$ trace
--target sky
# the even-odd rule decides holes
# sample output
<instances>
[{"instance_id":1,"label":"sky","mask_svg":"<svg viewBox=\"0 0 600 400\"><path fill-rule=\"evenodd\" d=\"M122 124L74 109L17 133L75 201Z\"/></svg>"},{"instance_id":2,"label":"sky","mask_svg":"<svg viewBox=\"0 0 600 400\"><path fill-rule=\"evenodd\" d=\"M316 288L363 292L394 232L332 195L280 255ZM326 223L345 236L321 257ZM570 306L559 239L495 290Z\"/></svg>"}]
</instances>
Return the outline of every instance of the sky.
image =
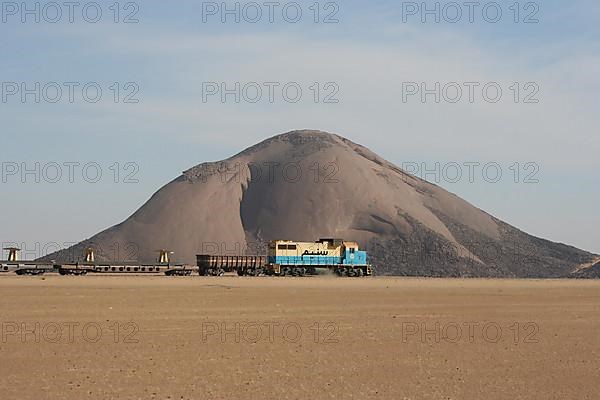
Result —
<instances>
[{"instance_id":1,"label":"sky","mask_svg":"<svg viewBox=\"0 0 600 400\"><path fill-rule=\"evenodd\" d=\"M316 129L337 133L367 147L393 163L447 189L493 215L529 233L600 253L598 198L600 194L600 97L600 3L591 0L559 1L438 2L364 1L232 2L166 1L110 2L0 2L0 165L0 242L25 248L24 256L36 257L78 242L127 218L159 188L198 163L223 159L269 137L296 129Z\"/></svg>"}]
</instances>

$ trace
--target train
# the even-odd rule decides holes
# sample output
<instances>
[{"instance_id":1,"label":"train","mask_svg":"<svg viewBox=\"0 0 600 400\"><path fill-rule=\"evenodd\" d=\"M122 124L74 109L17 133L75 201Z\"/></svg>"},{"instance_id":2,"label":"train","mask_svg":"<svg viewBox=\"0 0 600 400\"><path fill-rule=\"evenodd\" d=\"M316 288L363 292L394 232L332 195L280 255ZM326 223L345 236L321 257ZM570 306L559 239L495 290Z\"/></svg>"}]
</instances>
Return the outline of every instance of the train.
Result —
<instances>
[{"instance_id":1,"label":"train","mask_svg":"<svg viewBox=\"0 0 600 400\"><path fill-rule=\"evenodd\" d=\"M222 276L228 273L236 273L240 276L305 276L316 275L323 272L350 277L361 277L372 276L374 272L372 265L368 261L367 252L359 249L358 243L338 239L320 239L315 242L301 242L286 240L274 240L269 242L266 255L213 255L209 254L197 255L195 265L171 263L169 255L173 253L167 250L158 250L159 256L156 263L146 264L131 262L96 262L94 248L86 248L84 261L57 264L53 262L31 261L18 261L18 248L7 248L9 255L8 261L0 261L0 273L15 273L19 275L40 275L50 272L56 272L62 275L113 274L140 274L144 275L161 274L172 276L189 276L196 273L201 276Z\"/></svg>"}]
</instances>

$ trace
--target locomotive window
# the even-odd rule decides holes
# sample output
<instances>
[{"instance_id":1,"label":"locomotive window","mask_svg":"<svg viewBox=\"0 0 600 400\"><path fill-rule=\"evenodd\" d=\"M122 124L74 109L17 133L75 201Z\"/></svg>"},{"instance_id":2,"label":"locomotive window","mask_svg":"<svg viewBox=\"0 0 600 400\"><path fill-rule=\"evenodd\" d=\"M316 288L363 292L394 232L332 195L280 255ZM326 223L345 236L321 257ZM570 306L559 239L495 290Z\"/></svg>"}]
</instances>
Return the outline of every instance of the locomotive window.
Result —
<instances>
[{"instance_id":1,"label":"locomotive window","mask_svg":"<svg viewBox=\"0 0 600 400\"><path fill-rule=\"evenodd\" d=\"M354 254L355 253L355 249L353 248L351 248L350 251L351 254Z\"/></svg>"},{"instance_id":2,"label":"locomotive window","mask_svg":"<svg viewBox=\"0 0 600 400\"><path fill-rule=\"evenodd\" d=\"M278 245L277 248L279 250L296 250L297 248L297 246L295 245Z\"/></svg>"}]
</instances>

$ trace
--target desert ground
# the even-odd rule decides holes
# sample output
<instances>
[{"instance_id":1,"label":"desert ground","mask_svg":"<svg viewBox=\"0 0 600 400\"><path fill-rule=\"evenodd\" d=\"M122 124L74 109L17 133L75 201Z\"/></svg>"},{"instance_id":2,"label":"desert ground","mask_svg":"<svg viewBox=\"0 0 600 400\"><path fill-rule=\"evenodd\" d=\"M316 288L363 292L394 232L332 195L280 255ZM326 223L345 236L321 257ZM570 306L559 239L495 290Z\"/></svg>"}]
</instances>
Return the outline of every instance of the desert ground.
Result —
<instances>
[{"instance_id":1,"label":"desert ground","mask_svg":"<svg viewBox=\"0 0 600 400\"><path fill-rule=\"evenodd\" d=\"M388 278L348 279L324 277L306 278L208 278L130 277L107 276L63 277L50 275L43 277L0 276L1 321L0 366L0 397L4 399L353 399L600 399L600 281L573 281L449 280Z\"/></svg>"}]
</instances>

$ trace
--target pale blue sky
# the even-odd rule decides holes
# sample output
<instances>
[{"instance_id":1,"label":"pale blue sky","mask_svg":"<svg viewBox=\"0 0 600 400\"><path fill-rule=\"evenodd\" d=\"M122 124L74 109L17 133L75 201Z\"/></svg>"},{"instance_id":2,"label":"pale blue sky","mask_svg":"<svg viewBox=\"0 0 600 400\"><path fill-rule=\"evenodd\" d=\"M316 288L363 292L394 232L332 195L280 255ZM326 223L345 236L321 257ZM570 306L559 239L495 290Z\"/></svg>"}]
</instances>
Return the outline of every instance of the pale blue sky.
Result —
<instances>
[{"instance_id":1,"label":"pale blue sky","mask_svg":"<svg viewBox=\"0 0 600 400\"><path fill-rule=\"evenodd\" d=\"M158 189L183 171L201 162L222 159L268 137L294 129L309 128L335 132L364 145L400 166L404 163L498 163L505 173L499 183L489 183L480 177L455 183L442 180L439 184L494 215L530 233L600 253L599 170L600 16L600 4L593 1L548 1L519 3L520 21L533 11L539 23L513 23L512 1L498 1L504 12L498 23L486 22L477 8L474 23L468 23L466 14L460 23L421 23L419 14L403 17L402 1L343 1L334 6L322 1L320 19L336 9L337 24L313 23L312 1L298 2L304 13L299 23L287 23L277 11L272 25L264 15L261 23L222 23L219 16L209 16L204 24L200 1L143 1L134 17L139 23L113 23L112 1L98 2L104 14L98 24L87 23L78 8L71 24L65 14L59 23L35 22L30 14L22 24L21 15L5 10L0 25L0 81L6 83L88 82L96 82L103 90L102 100L94 104L85 101L76 89L73 104L64 97L56 103L34 102L32 94L22 104L19 93L0 103L0 145L5 175L12 166L73 162L99 164L104 174L98 183L87 183L78 172L72 184L65 176L58 183L38 182L29 174L23 184L19 175L8 175L1 182L0 242L15 242L30 249L76 242L124 220ZM301 101L293 105L279 98L273 103L202 101L202 82L272 82L296 82L306 90ZM473 103L402 101L402 82L497 82L504 90L503 100L492 105L479 98ZM509 87L514 83L534 82L539 86L538 104L513 103ZM335 82L339 89L337 104L314 103L308 88L314 83ZM114 103L112 83L134 82L139 88L137 104ZM514 182L512 164L536 163L538 183ZM124 183L127 162L137 164L136 183ZM136 10L122 1L119 19ZM114 163L120 164L119 183L114 183Z\"/></svg>"}]
</instances>

